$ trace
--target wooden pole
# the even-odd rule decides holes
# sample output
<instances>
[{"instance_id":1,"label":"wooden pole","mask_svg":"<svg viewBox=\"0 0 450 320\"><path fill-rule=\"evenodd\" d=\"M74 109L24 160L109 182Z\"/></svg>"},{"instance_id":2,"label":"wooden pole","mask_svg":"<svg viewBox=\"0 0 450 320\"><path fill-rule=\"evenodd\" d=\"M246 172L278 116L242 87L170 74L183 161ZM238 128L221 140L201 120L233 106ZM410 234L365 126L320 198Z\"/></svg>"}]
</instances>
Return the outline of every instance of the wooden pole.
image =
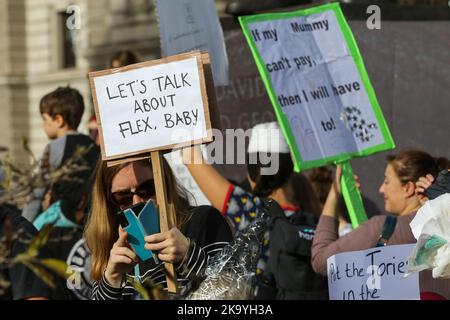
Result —
<instances>
[{"instance_id":1,"label":"wooden pole","mask_svg":"<svg viewBox=\"0 0 450 320\"><path fill-rule=\"evenodd\" d=\"M158 209L159 209L160 223L160 228L161 232L169 231L175 224L175 211L172 203L172 199L168 199L168 195L166 191L165 176L162 155L161 151L153 151L151 154L151 162L153 171ZM167 286L169 293L177 293L177 277L174 265L170 263L165 263Z\"/></svg>"}]
</instances>

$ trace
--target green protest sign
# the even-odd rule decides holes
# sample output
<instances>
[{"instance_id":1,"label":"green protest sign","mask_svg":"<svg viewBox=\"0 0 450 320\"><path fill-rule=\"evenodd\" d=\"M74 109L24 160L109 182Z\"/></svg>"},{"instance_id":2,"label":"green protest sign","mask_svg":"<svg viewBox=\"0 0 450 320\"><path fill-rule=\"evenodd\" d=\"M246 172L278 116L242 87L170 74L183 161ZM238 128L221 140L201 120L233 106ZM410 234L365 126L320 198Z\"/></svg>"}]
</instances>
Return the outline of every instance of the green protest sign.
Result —
<instances>
[{"instance_id":1,"label":"green protest sign","mask_svg":"<svg viewBox=\"0 0 450 320\"><path fill-rule=\"evenodd\" d=\"M278 120L291 151L296 171L300 171L321 166L348 162L351 158L367 156L374 153L394 148L394 143L371 84L360 53L350 29L337 2L293 12L260 14L238 18L275 111ZM346 176L352 169L343 171L345 181L352 184L353 177ZM345 198L358 201L353 195ZM346 190L354 190L350 185ZM358 218L361 222L365 215Z\"/></svg>"}]
</instances>

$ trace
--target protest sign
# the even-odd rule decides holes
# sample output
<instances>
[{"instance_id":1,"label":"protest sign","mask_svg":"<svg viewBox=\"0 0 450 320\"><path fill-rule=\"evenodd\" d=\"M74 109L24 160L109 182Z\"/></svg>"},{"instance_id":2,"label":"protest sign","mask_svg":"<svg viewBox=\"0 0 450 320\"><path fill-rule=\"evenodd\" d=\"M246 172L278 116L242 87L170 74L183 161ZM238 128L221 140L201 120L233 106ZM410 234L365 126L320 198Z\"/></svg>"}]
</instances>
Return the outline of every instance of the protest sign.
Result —
<instances>
[{"instance_id":1,"label":"protest sign","mask_svg":"<svg viewBox=\"0 0 450 320\"><path fill-rule=\"evenodd\" d=\"M211 126L208 104L208 98L201 54L197 52L132 65L120 68L89 73L95 109L98 121L102 155L103 160L113 160L157 150L170 149L177 146L203 143L212 141Z\"/></svg>"},{"instance_id":2,"label":"protest sign","mask_svg":"<svg viewBox=\"0 0 450 320\"><path fill-rule=\"evenodd\" d=\"M405 276L408 272L408 259L414 247L414 243L413 244L399 245L380 247L367 250L342 253L335 255L327 259L327 268L330 300L416 300L420 299L419 283L418 273L412 274L406 277Z\"/></svg>"},{"instance_id":3,"label":"protest sign","mask_svg":"<svg viewBox=\"0 0 450 320\"><path fill-rule=\"evenodd\" d=\"M179 0L158 0L156 1L161 43L162 56L168 56L190 51L195 50L200 50L209 51L211 58L215 86L223 86L228 85L229 80L228 69L228 62L223 33L217 13L215 4L213 0L184 0L180 2Z\"/></svg>"},{"instance_id":4,"label":"protest sign","mask_svg":"<svg viewBox=\"0 0 450 320\"><path fill-rule=\"evenodd\" d=\"M352 34L338 3L334 3L288 13L272 13L241 17L239 21L246 37L281 127L291 151L296 171L304 170L330 164L343 163L354 157L359 157L394 148L394 143L382 113ZM343 169L344 179L343 192L354 228L367 219L359 192L355 185L349 164Z\"/></svg>"},{"instance_id":5,"label":"protest sign","mask_svg":"<svg viewBox=\"0 0 450 320\"><path fill-rule=\"evenodd\" d=\"M90 82L96 115L98 120L102 159L107 160L109 165L113 165L138 159L148 158L150 151L156 194L160 217L160 232L169 231L175 224L175 214L173 202L166 191L164 166L161 151L194 144L199 144L212 141L211 120L218 117L210 115L209 106L215 106L209 58L208 54L197 51L157 60L135 64L119 68L89 73ZM173 264L166 263L168 292L177 292L176 272Z\"/></svg>"},{"instance_id":6,"label":"protest sign","mask_svg":"<svg viewBox=\"0 0 450 320\"><path fill-rule=\"evenodd\" d=\"M395 147L393 141L385 121L352 34L338 4L334 3L298 11L285 13L273 13L240 17L240 22L264 82L279 122L288 142L298 170L303 170L349 159L356 156L364 156Z\"/></svg>"}]
</instances>

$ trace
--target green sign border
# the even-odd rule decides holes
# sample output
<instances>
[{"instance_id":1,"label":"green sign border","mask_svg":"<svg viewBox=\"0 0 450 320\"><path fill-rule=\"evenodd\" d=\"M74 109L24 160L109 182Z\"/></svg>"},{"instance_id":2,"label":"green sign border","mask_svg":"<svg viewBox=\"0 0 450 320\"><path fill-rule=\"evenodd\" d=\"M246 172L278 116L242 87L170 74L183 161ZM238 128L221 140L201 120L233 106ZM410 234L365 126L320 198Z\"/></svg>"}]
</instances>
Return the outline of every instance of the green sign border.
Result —
<instances>
[{"instance_id":1,"label":"green sign border","mask_svg":"<svg viewBox=\"0 0 450 320\"><path fill-rule=\"evenodd\" d=\"M353 35L340 7L339 3L332 3L291 12L281 13L270 13L239 17L240 24L250 48L267 91L275 111L280 126L290 148L293 159L296 172L326 165L341 163L356 157L364 157L379 152L395 148L394 142L376 97L375 92L371 83L364 65L363 60ZM350 53L353 58L367 94L384 139L384 143L352 153L344 153L330 157L316 160L307 161L303 161L294 136L290 127L289 122L278 101L267 70L266 70L264 62L252 38L248 24L251 23L277 20L302 16L306 16L322 12L332 10L335 14Z\"/></svg>"}]
</instances>

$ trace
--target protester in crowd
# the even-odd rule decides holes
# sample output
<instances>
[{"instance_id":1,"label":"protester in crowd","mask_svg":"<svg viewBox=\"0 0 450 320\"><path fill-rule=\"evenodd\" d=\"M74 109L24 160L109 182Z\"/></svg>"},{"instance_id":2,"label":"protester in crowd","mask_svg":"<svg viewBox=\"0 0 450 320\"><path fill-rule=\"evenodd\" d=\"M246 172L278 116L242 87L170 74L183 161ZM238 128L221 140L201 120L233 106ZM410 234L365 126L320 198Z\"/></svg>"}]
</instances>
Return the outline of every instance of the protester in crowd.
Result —
<instances>
[{"instance_id":1,"label":"protester in crowd","mask_svg":"<svg viewBox=\"0 0 450 320\"><path fill-rule=\"evenodd\" d=\"M69 87L60 87L41 98L40 104L40 111L43 121L43 128L48 137L51 141L46 147L39 166L40 174L44 174L49 175L64 164L77 149L78 146L87 146L92 145L92 140L88 137L76 131L81 121L84 110L84 103L83 98L77 90ZM49 188L41 188L33 190L30 201L29 201L23 209L23 216L32 222L36 217L38 213L42 212L42 202ZM92 147L88 152L93 153L98 152L98 148ZM71 152L64 152L65 148L70 148Z\"/></svg>"},{"instance_id":2,"label":"protester in crowd","mask_svg":"<svg viewBox=\"0 0 450 320\"><path fill-rule=\"evenodd\" d=\"M61 176L55 180L50 178L51 185L46 189L34 190L34 194L39 196L27 204L23 211L23 215L32 222L38 230L49 224L53 225L47 242L40 251L40 257L62 260L71 266L75 249L86 252L78 261L78 268L87 268L88 254L83 245L83 226L89 207L89 196L91 192L91 182L96 163L99 156L99 148L89 137L76 131L81 121L84 110L84 103L83 98L77 90L69 87L60 87L41 98L40 110L44 123L44 130L51 141L46 147L40 168L42 174L55 176L56 172ZM65 279L59 279L57 288L51 292L51 298L58 299L86 298L89 283L78 284L78 288L68 289ZM85 261L85 265L79 265L81 260Z\"/></svg>"},{"instance_id":3,"label":"protester in crowd","mask_svg":"<svg viewBox=\"0 0 450 320\"><path fill-rule=\"evenodd\" d=\"M0 207L0 244L3 250L0 250L1 259L0 268L0 277L1 281L0 288L0 300L20 300L24 299L33 300L41 300L50 298L51 295L48 286L40 279L27 267L21 263L15 263L11 266L7 266L6 263L10 263L16 256L25 252L32 239L37 235L37 231L30 222L21 216L21 212L15 207L8 204L2 204Z\"/></svg>"},{"instance_id":4,"label":"protester in crowd","mask_svg":"<svg viewBox=\"0 0 450 320\"><path fill-rule=\"evenodd\" d=\"M135 52L130 50L123 50L114 54L112 58L111 57L110 66L112 68L117 68L125 66L132 64L138 63L142 61L141 57Z\"/></svg>"},{"instance_id":5,"label":"protester in crowd","mask_svg":"<svg viewBox=\"0 0 450 320\"><path fill-rule=\"evenodd\" d=\"M130 299L137 298L137 293L129 282L125 282L125 275L130 273L136 265L134 271L141 284L151 279L155 285L161 285L166 289L167 285L163 262L173 263L176 267L179 287L184 290L190 285L192 280L202 272L211 256L220 251L232 238L231 230L224 218L213 208L209 206L192 207L189 203L186 192L176 182L168 163L164 160L165 183L167 188L167 197L173 201L176 214L175 226L171 230L146 237L146 248L158 252L158 265L153 259L143 262L139 261L136 255L127 242L127 234L119 224L117 212L131 206L151 199L155 202L155 190L152 169L148 160L143 160L107 167L105 162L100 161L93 192L93 205L85 232L85 237L91 252L92 270L92 276L95 281L92 295L92 299Z\"/></svg>"},{"instance_id":6,"label":"protester in crowd","mask_svg":"<svg viewBox=\"0 0 450 320\"><path fill-rule=\"evenodd\" d=\"M198 147L187 148L182 151L183 161L202 191L214 207L221 211L231 222L237 231L243 230L253 221L261 216L263 208L263 199L273 199L280 205L286 217L297 215L307 216L312 221L317 221L318 212L320 208L317 200L307 179L301 175L293 173L293 165L288 147L277 122L258 124L253 128L247 152L247 162L248 180L253 192L247 192L240 187L232 184L210 165L203 161L201 152ZM264 237L261 255L257 265L256 273L258 282L263 283L269 282L270 275L266 271L269 258L269 230ZM278 165L275 171L265 175L264 170L273 167L278 160ZM308 225L308 230L314 230L315 224Z\"/></svg>"},{"instance_id":7,"label":"protester in crowd","mask_svg":"<svg viewBox=\"0 0 450 320\"><path fill-rule=\"evenodd\" d=\"M52 299L89 299L91 287L89 253L83 238L84 225L90 208L90 196L92 188L93 174L99 155L98 146L86 136L81 139L74 139L75 145L69 142L64 146L62 162L71 161L71 165L67 166L68 170L60 180L52 184L43 204L44 211L34 220L33 224L39 230L51 223L52 227L47 243L41 248L39 256L43 258L49 258L63 260L72 270L67 271L73 284L68 285L65 279L60 277L56 287L52 292ZM86 151L80 158L75 159L77 156L75 147L84 147Z\"/></svg>"},{"instance_id":8,"label":"protester in crowd","mask_svg":"<svg viewBox=\"0 0 450 320\"><path fill-rule=\"evenodd\" d=\"M426 152L410 150L401 152L394 156L389 156L384 179L379 191L383 195L385 202L385 210L396 218L388 218L382 215L373 217L353 231L342 237L338 238L338 224L339 208L342 208L342 201L340 185L340 169L337 170L336 178L330 190L317 227L312 249L312 265L317 272L326 275L327 271L327 260L330 256L342 252L365 250L380 245L391 245L412 243L416 242L409 225L421 205L415 190L415 184L419 178L428 174L436 176L441 169L448 166L448 161L444 158L435 159ZM422 293L431 292L450 298L450 287L448 281L438 280L433 280L430 273L425 272L420 275L420 287ZM391 234L381 231L390 229Z\"/></svg>"},{"instance_id":9,"label":"protester in crowd","mask_svg":"<svg viewBox=\"0 0 450 320\"><path fill-rule=\"evenodd\" d=\"M321 212L326 200L328 195L328 192L332 184L334 179L334 174L330 167L325 166L312 169L309 172L308 177L314 190L318 196L321 206ZM339 220L339 236L343 236L353 230L350 217L348 212L345 208L342 213L338 218ZM379 215L379 209L375 203L363 194L361 194L362 199L365 210L366 215L370 218L376 215Z\"/></svg>"},{"instance_id":10,"label":"protester in crowd","mask_svg":"<svg viewBox=\"0 0 450 320\"><path fill-rule=\"evenodd\" d=\"M58 180L53 182L45 196L42 205L43 212L38 215L33 222L34 226L39 230L47 224L54 224L54 227L79 227L83 225L89 208L89 203L95 167L99 157L99 148L88 136L81 134L74 134L65 137L65 144L60 144L61 148L49 148L49 155L51 159L59 157L61 160L51 166L51 170L62 170L62 166L65 166L63 175Z\"/></svg>"}]
</instances>

